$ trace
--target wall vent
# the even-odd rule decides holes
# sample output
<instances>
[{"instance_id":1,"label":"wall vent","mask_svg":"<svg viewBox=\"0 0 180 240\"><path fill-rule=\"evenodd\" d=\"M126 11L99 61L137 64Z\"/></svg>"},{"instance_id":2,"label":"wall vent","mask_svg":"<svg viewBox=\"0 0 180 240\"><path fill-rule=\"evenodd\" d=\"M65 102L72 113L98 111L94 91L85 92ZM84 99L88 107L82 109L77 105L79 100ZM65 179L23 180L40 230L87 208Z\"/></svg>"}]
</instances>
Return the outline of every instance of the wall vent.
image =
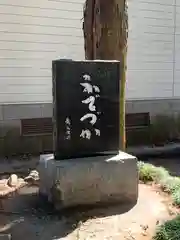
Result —
<instances>
[{"instance_id":1,"label":"wall vent","mask_svg":"<svg viewBox=\"0 0 180 240\"><path fill-rule=\"evenodd\" d=\"M29 136L44 135L52 134L53 130L52 118L34 118L32 119L21 119L21 135L25 136Z\"/></svg>"},{"instance_id":2,"label":"wall vent","mask_svg":"<svg viewBox=\"0 0 180 240\"><path fill-rule=\"evenodd\" d=\"M149 127L150 125L150 114L148 113L128 113L130 114L126 114L126 128L129 129L134 128L138 128Z\"/></svg>"},{"instance_id":3,"label":"wall vent","mask_svg":"<svg viewBox=\"0 0 180 240\"><path fill-rule=\"evenodd\" d=\"M52 118L35 118L31 119L21 119L21 134L24 136L31 136L52 134L53 132L53 127ZM130 114L126 114L126 128L128 129L132 129L145 128L150 126L150 114L148 113L128 113Z\"/></svg>"}]
</instances>

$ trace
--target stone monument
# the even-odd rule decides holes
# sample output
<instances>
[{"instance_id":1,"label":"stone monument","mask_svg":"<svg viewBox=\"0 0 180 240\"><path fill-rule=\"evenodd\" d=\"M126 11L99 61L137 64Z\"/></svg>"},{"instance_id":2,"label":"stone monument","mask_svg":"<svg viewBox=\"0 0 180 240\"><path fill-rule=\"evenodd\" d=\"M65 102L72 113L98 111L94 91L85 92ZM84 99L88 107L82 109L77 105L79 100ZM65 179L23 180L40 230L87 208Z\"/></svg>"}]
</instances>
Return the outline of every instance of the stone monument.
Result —
<instances>
[{"instance_id":1,"label":"stone monument","mask_svg":"<svg viewBox=\"0 0 180 240\"><path fill-rule=\"evenodd\" d=\"M40 156L39 172L40 176L40 194L48 197L48 199L54 203L56 207L61 208L78 205L87 205L112 202L136 202L138 197L138 179L137 162L136 158L123 152L119 151L119 144L120 140L119 129L120 122L119 118L120 114L120 108L119 104L120 94L120 63L117 61L85 61L57 60L52 62L53 94L53 133L54 153Z\"/></svg>"}]
</instances>

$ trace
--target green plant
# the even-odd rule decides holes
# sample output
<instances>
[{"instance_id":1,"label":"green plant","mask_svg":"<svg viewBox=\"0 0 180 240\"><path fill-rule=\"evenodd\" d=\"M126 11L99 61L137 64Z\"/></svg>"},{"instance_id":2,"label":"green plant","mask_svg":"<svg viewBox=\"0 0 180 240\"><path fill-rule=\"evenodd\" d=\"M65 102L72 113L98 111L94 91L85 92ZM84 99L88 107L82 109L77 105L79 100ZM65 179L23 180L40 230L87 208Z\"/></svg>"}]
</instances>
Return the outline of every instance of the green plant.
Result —
<instances>
[{"instance_id":1,"label":"green plant","mask_svg":"<svg viewBox=\"0 0 180 240\"><path fill-rule=\"evenodd\" d=\"M151 181L153 181L157 183L161 186L162 190L171 194L172 198L173 204L177 206L180 206L180 178L178 177L174 177L170 176L168 171L165 168L161 167L156 167L152 164L146 163L139 161L138 164L139 175L139 179L143 181L145 183ZM157 227L155 235L153 238L155 240L180 240L180 215L179 215L174 218L174 219L167 221L163 224Z\"/></svg>"},{"instance_id":2,"label":"green plant","mask_svg":"<svg viewBox=\"0 0 180 240\"><path fill-rule=\"evenodd\" d=\"M180 190L180 179L179 177L175 177L169 176L169 177L161 179L160 182L161 187L163 190L164 191L169 193L173 193L173 192L178 190L179 188Z\"/></svg>"},{"instance_id":3,"label":"green plant","mask_svg":"<svg viewBox=\"0 0 180 240\"><path fill-rule=\"evenodd\" d=\"M179 240L180 238L180 214L173 219L166 222L158 227L156 231L155 235L153 239L156 240Z\"/></svg>"},{"instance_id":4,"label":"green plant","mask_svg":"<svg viewBox=\"0 0 180 240\"><path fill-rule=\"evenodd\" d=\"M145 183L148 182L153 181L158 182L162 179L167 178L169 175L168 171L165 168L161 167L156 167L153 165L148 163L140 162L142 161L138 162L139 178L139 179Z\"/></svg>"},{"instance_id":5,"label":"green plant","mask_svg":"<svg viewBox=\"0 0 180 240\"><path fill-rule=\"evenodd\" d=\"M177 206L180 206L180 189L178 188L177 190L172 193L172 196L173 204Z\"/></svg>"}]
</instances>

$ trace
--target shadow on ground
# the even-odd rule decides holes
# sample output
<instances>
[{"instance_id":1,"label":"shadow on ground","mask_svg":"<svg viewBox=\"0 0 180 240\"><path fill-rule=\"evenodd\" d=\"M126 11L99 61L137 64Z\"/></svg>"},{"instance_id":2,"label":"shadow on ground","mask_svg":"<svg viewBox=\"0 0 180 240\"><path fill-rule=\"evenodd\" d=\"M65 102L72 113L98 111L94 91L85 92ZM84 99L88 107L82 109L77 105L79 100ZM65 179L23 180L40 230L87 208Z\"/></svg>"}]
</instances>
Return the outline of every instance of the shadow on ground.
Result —
<instances>
[{"instance_id":1,"label":"shadow on ground","mask_svg":"<svg viewBox=\"0 0 180 240\"><path fill-rule=\"evenodd\" d=\"M3 212L0 212L0 234L11 234L13 240L25 239L28 240L55 240L64 238L77 229L79 225L89 219L99 217L103 217L110 216L118 214L122 214L131 210L136 203L117 205L113 207L105 206L101 208L96 209L91 207L87 208L73 208L59 212L55 211L52 205L51 205L39 198L38 193L38 187L26 187L20 190L18 197L17 196L12 199L8 199L5 203ZM74 239L79 239L75 237Z\"/></svg>"}]
</instances>

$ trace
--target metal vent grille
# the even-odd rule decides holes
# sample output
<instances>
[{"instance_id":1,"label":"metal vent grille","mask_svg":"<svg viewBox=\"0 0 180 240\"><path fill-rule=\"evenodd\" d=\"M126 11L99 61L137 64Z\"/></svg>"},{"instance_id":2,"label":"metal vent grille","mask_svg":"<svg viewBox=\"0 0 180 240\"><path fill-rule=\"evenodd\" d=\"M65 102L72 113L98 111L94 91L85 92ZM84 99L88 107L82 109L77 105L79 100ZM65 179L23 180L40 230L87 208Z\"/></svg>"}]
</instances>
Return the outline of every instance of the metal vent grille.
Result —
<instances>
[{"instance_id":1,"label":"metal vent grille","mask_svg":"<svg viewBox=\"0 0 180 240\"><path fill-rule=\"evenodd\" d=\"M148 113L129 113L131 114L126 114L126 127L129 128L147 127L150 126L150 114Z\"/></svg>"},{"instance_id":2,"label":"metal vent grille","mask_svg":"<svg viewBox=\"0 0 180 240\"><path fill-rule=\"evenodd\" d=\"M22 119L21 122L21 133L23 136L27 136L42 135L52 134L53 130L52 118L35 118L31 119Z\"/></svg>"},{"instance_id":3,"label":"metal vent grille","mask_svg":"<svg viewBox=\"0 0 180 240\"><path fill-rule=\"evenodd\" d=\"M22 119L21 122L21 133L23 136L36 135L43 135L52 134L53 132L53 127L52 118L34 118L32 119ZM129 113L131 114L126 114L126 128L129 129L139 128L148 127L150 126L150 114L148 113L132 113L134 114Z\"/></svg>"},{"instance_id":4,"label":"metal vent grille","mask_svg":"<svg viewBox=\"0 0 180 240\"><path fill-rule=\"evenodd\" d=\"M136 113L134 114L127 114L126 117L126 132L127 146L134 146L150 144L151 143L150 126L151 128L150 121L150 114L148 113Z\"/></svg>"}]
</instances>

